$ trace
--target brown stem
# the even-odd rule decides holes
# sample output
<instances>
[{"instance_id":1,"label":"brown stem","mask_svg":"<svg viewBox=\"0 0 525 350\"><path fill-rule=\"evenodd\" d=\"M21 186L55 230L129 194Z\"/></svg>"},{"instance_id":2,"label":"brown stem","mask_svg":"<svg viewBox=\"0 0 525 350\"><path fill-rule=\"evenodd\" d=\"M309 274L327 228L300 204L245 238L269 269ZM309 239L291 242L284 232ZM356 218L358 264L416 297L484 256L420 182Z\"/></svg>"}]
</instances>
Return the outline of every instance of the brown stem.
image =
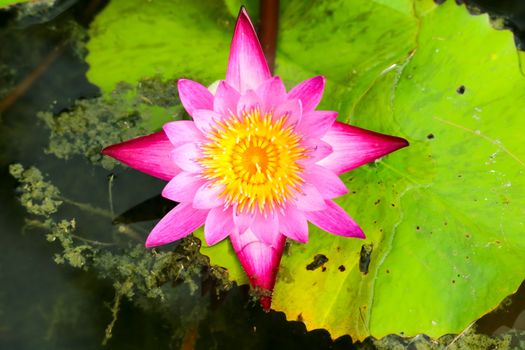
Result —
<instances>
[{"instance_id":1,"label":"brown stem","mask_svg":"<svg viewBox=\"0 0 525 350\"><path fill-rule=\"evenodd\" d=\"M278 27L279 5L279 0L260 0L260 37L262 48L268 63L270 70L273 74L275 66L275 59Z\"/></svg>"}]
</instances>

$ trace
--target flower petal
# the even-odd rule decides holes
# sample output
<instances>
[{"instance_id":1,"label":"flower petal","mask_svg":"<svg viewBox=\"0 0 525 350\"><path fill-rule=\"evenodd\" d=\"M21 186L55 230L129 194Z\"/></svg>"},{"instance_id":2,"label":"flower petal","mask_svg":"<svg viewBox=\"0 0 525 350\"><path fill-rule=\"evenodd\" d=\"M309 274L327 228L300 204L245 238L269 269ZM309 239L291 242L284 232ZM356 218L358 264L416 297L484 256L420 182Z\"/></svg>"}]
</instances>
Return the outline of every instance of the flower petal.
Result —
<instances>
[{"instance_id":1,"label":"flower petal","mask_svg":"<svg viewBox=\"0 0 525 350\"><path fill-rule=\"evenodd\" d=\"M408 142L403 138L386 135L363 129L338 122L335 122L331 129L325 135L322 139L331 145L334 152L317 163L335 172L335 173L340 174L365 164L401 148L408 146Z\"/></svg>"},{"instance_id":2,"label":"flower petal","mask_svg":"<svg viewBox=\"0 0 525 350\"><path fill-rule=\"evenodd\" d=\"M269 79L264 82L256 89L256 93L259 97L261 101L262 112L270 112L285 101L287 96L285 87L280 77L276 76Z\"/></svg>"},{"instance_id":3,"label":"flower petal","mask_svg":"<svg viewBox=\"0 0 525 350\"><path fill-rule=\"evenodd\" d=\"M324 90L325 82L325 78L322 76L317 76L304 81L289 91L288 96L289 99L297 99L301 100L304 113L309 112L315 110L321 99Z\"/></svg>"},{"instance_id":4,"label":"flower petal","mask_svg":"<svg viewBox=\"0 0 525 350\"><path fill-rule=\"evenodd\" d=\"M305 215L308 221L312 222L313 224L326 231L333 234L348 237L365 238L364 233L355 221L339 206L330 200L326 201L327 206L326 210L305 212Z\"/></svg>"},{"instance_id":5,"label":"flower petal","mask_svg":"<svg viewBox=\"0 0 525 350\"><path fill-rule=\"evenodd\" d=\"M332 152L332 146L325 142L320 139L307 139L302 141L302 146L308 151L307 158L301 161L303 163L310 164L315 163L331 154Z\"/></svg>"},{"instance_id":6,"label":"flower petal","mask_svg":"<svg viewBox=\"0 0 525 350\"><path fill-rule=\"evenodd\" d=\"M176 202L193 202L194 196L197 191L206 181L193 174L183 171L173 178L164 188L162 192L162 196Z\"/></svg>"},{"instance_id":7,"label":"flower petal","mask_svg":"<svg viewBox=\"0 0 525 350\"><path fill-rule=\"evenodd\" d=\"M338 112L333 111L311 111L303 114L301 121L297 127L296 132L300 133L306 137L312 137L316 138L321 137L327 132L336 120Z\"/></svg>"},{"instance_id":8,"label":"flower petal","mask_svg":"<svg viewBox=\"0 0 525 350\"><path fill-rule=\"evenodd\" d=\"M290 99L279 105L275 110L273 114L275 121L285 116L287 117L286 126L295 125L299 124L302 117L302 108L301 101L297 99Z\"/></svg>"},{"instance_id":9,"label":"flower petal","mask_svg":"<svg viewBox=\"0 0 525 350\"><path fill-rule=\"evenodd\" d=\"M202 167L198 164L196 160L200 158L200 150L198 146L194 143L186 143L172 151L171 154L172 159L179 167L185 171L192 173L198 173L202 171Z\"/></svg>"},{"instance_id":10,"label":"flower petal","mask_svg":"<svg viewBox=\"0 0 525 350\"><path fill-rule=\"evenodd\" d=\"M340 178L332 171L328 169L318 165L312 163L305 171L303 175L303 179L307 182L313 184L320 193L324 199L330 199L338 197L348 193L348 189Z\"/></svg>"},{"instance_id":11,"label":"flower petal","mask_svg":"<svg viewBox=\"0 0 525 350\"><path fill-rule=\"evenodd\" d=\"M222 115L218 113L211 110L201 109L195 109L192 116L194 121L197 128L204 133L208 132L216 123L222 119Z\"/></svg>"},{"instance_id":12,"label":"flower petal","mask_svg":"<svg viewBox=\"0 0 525 350\"><path fill-rule=\"evenodd\" d=\"M174 147L178 147L186 143L191 142L196 142L202 139L204 139L204 135L197 128L193 121L183 120L178 121L170 122L163 125L163 129L169 139Z\"/></svg>"},{"instance_id":13,"label":"flower petal","mask_svg":"<svg viewBox=\"0 0 525 350\"><path fill-rule=\"evenodd\" d=\"M242 212L240 213L236 213L234 209L233 214L233 220L236 228L239 233L242 234L250 227L254 219L254 215Z\"/></svg>"},{"instance_id":14,"label":"flower petal","mask_svg":"<svg viewBox=\"0 0 525 350\"><path fill-rule=\"evenodd\" d=\"M285 211L284 215L279 212L279 231L283 234L292 239L301 243L306 243L308 240L308 224L306 219L303 213L292 206L288 206Z\"/></svg>"},{"instance_id":15,"label":"flower petal","mask_svg":"<svg viewBox=\"0 0 525 350\"><path fill-rule=\"evenodd\" d=\"M277 216L275 213L271 213L266 216L257 213L255 216L253 221L250 226L250 229L260 241L270 245L273 241L274 237L279 231L279 221Z\"/></svg>"},{"instance_id":16,"label":"flower petal","mask_svg":"<svg viewBox=\"0 0 525 350\"><path fill-rule=\"evenodd\" d=\"M200 84L191 80L185 79L178 79L178 87L179 97L184 107L189 115L193 115L193 111L196 109L213 109L213 96L207 88Z\"/></svg>"},{"instance_id":17,"label":"flower petal","mask_svg":"<svg viewBox=\"0 0 525 350\"><path fill-rule=\"evenodd\" d=\"M286 237L278 232L275 236L272 244L266 244L258 240L250 229L243 234L236 232L230 235L230 239L233 247L250 281L253 288L258 287L271 292L273 290L279 265L284 249ZM259 300L264 310L269 310L271 305L271 296L264 296Z\"/></svg>"},{"instance_id":18,"label":"flower petal","mask_svg":"<svg viewBox=\"0 0 525 350\"><path fill-rule=\"evenodd\" d=\"M220 113L224 117L234 114L237 110L237 106L240 96L239 92L232 87L225 81L220 81L215 96L213 104L213 108L215 112Z\"/></svg>"},{"instance_id":19,"label":"flower petal","mask_svg":"<svg viewBox=\"0 0 525 350\"><path fill-rule=\"evenodd\" d=\"M233 233L234 227L231 208L227 209L217 207L210 210L206 219L204 229L204 236L207 244L211 246L221 241L229 235Z\"/></svg>"},{"instance_id":20,"label":"flower petal","mask_svg":"<svg viewBox=\"0 0 525 350\"><path fill-rule=\"evenodd\" d=\"M238 17L231 45L226 76L226 81L242 94L249 89L255 90L260 84L271 77L270 72L254 28L245 9L242 8Z\"/></svg>"},{"instance_id":21,"label":"flower petal","mask_svg":"<svg viewBox=\"0 0 525 350\"><path fill-rule=\"evenodd\" d=\"M146 241L146 247L152 247L170 243L186 236L204 224L204 223L209 210L200 210L192 207L191 203L181 203L164 216L154 228L149 235Z\"/></svg>"},{"instance_id":22,"label":"flower petal","mask_svg":"<svg viewBox=\"0 0 525 350\"><path fill-rule=\"evenodd\" d=\"M193 202L193 206L198 209L207 209L214 208L220 206L224 204L224 200L220 196L224 189L223 185L210 184L209 182L202 185L197 191L194 198Z\"/></svg>"},{"instance_id":23,"label":"flower petal","mask_svg":"<svg viewBox=\"0 0 525 350\"><path fill-rule=\"evenodd\" d=\"M164 131L156 133L126 141L121 143L115 144L107 147L102 150L102 154L112 157L133 168L164 180L169 180L178 174L181 170L170 157L170 154L174 148Z\"/></svg>"},{"instance_id":24,"label":"flower petal","mask_svg":"<svg viewBox=\"0 0 525 350\"><path fill-rule=\"evenodd\" d=\"M322 196L316 188L312 184L306 183L302 187L302 193L297 193L296 204L298 209L302 211L316 211L325 209L326 207L325 201Z\"/></svg>"},{"instance_id":25,"label":"flower petal","mask_svg":"<svg viewBox=\"0 0 525 350\"><path fill-rule=\"evenodd\" d=\"M260 109L261 105L260 99L259 98L253 90L248 90L246 93L241 96L238 102L237 109L237 114L238 116L242 116L245 114L250 112L255 109Z\"/></svg>"}]
</instances>

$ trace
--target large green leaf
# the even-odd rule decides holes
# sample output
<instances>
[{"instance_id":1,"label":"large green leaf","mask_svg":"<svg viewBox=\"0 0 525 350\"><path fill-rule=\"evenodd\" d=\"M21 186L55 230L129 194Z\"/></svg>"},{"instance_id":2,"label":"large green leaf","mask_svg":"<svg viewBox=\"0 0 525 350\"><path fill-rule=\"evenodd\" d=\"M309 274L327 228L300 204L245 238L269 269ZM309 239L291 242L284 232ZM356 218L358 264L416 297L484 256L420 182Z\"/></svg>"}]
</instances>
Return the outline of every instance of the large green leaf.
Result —
<instances>
[{"instance_id":1,"label":"large green leaf","mask_svg":"<svg viewBox=\"0 0 525 350\"><path fill-rule=\"evenodd\" d=\"M525 84L510 33L493 31L485 16L473 17L452 2L437 7L431 0L282 1L277 70L289 86L317 73L328 77L327 91L321 107L339 110L342 120L366 128L407 138L412 146L375 163L342 175L351 192L338 201L362 226L368 237L366 241L335 237L312 227L310 242L305 245L293 244L283 258L274 295L274 308L285 311L289 319L302 319L309 328L327 328L334 337L350 333L355 340L371 335L378 337L391 333L409 335L424 333L434 336L459 331L497 305L507 295L515 290L525 275L522 268L525 255L524 222L525 151L520 133L525 123L520 113L525 112ZM223 77L233 22L235 0L228 0L228 10L217 2L198 0L192 2L156 0L150 2L113 0L94 22L89 45L90 80L107 92L120 80L132 83L143 77L158 75L164 78L187 76L207 84ZM228 242L204 250L212 262L227 267L239 282L242 275ZM330 260L314 271L305 269L318 253ZM363 244L370 251L368 271L358 263ZM464 85L463 95L455 90Z\"/></svg>"},{"instance_id":2,"label":"large green leaf","mask_svg":"<svg viewBox=\"0 0 525 350\"><path fill-rule=\"evenodd\" d=\"M6 7L20 3L27 2L31 0L0 0L0 8Z\"/></svg>"},{"instance_id":3,"label":"large green leaf","mask_svg":"<svg viewBox=\"0 0 525 350\"><path fill-rule=\"evenodd\" d=\"M461 331L470 323L497 306L504 297L515 291L524 277L523 264L525 257L524 217L525 213L525 151L522 134L525 108L525 81L520 73L511 34L490 29L486 16L472 17L452 2L433 8L429 0L419 12L421 24L416 52L388 74L383 74L357 104L351 123L367 128L406 137L411 143L410 148L392 155L374 165L355 170L343 176L352 193L339 201L360 222L368 237L364 243L331 236L313 229L309 245L294 245L281 264L295 280L284 279L276 285L274 308L287 312L289 318L300 318L311 328L328 328L334 337L350 333L356 340L371 335L378 337L393 333L407 336L422 333L434 336ZM374 245L367 275L358 269L361 244ZM324 269L309 271L304 268L318 252L330 258Z\"/></svg>"},{"instance_id":4,"label":"large green leaf","mask_svg":"<svg viewBox=\"0 0 525 350\"><path fill-rule=\"evenodd\" d=\"M92 24L90 30L90 39L87 45L89 52L87 59L90 66L87 77L106 93L110 92L119 82L123 81L134 84L142 78L156 76L166 79L184 77L199 79L202 83L209 84L225 75L230 40L234 22L234 18L220 1L196 0L192 1L176 0L156 0L152 1L134 0L116 0L110 2Z\"/></svg>"}]
</instances>

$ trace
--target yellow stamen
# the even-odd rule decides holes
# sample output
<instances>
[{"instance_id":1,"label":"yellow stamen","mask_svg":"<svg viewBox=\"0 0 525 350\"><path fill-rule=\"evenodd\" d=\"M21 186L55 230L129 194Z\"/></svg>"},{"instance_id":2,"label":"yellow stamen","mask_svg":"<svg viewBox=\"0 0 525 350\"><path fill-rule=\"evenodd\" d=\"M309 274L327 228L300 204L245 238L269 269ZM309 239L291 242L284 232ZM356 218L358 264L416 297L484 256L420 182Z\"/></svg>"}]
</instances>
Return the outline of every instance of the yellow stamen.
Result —
<instances>
[{"instance_id":1,"label":"yellow stamen","mask_svg":"<svg viewBox=\"0 0 525 350\"><path fill-rule=\"evenodd\" d=\"M198 161L204 169L203 176L218 185L224 185L224 189L221 195L225 200L226 206L234 206L238 212L253 212L257 210L262 213L283 207L287 200L299 191L304 181L301 177L303 168L298 161L306 157L306 149L301 146L301 138L294 131L292 126L287 125L287 115L274 121L271 114L261 115L260 110L256 109L245 113L240 117L233 115L217 124L207 135L207 141L200 146L203 156Z\"/></svg>"}]
</instances>

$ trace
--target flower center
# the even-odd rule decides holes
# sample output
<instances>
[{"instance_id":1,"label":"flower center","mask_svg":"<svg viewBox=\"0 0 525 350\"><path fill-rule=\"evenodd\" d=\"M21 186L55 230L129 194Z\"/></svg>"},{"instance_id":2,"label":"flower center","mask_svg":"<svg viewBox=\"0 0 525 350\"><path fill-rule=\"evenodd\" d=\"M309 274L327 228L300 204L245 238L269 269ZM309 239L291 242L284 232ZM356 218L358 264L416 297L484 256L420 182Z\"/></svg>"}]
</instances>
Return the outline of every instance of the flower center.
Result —
<instances>
[{"instance_id":1,"label":"flower center","mask_svg":"<svg viewBox=\"0 0 525 350\"><path fill-rule=\"evenodd\" d=\"M238 212L254 212L258 210L262 213L283 207L287 200L300 190L303 183L301 176L303 168L299 161L306 157L306 149L301 146L301 138L293 130L293 126L287 126L287 115L275 120L271 114L263 115L256 109L244 114L240 117L233 115L217 124L207 135L207 141L201 145L202 157L198 161L204 169L203 176L217 185L223 185L224 189L220 195L224 198L227 206L234 206Z\"/></svg>"}]
</instances>

